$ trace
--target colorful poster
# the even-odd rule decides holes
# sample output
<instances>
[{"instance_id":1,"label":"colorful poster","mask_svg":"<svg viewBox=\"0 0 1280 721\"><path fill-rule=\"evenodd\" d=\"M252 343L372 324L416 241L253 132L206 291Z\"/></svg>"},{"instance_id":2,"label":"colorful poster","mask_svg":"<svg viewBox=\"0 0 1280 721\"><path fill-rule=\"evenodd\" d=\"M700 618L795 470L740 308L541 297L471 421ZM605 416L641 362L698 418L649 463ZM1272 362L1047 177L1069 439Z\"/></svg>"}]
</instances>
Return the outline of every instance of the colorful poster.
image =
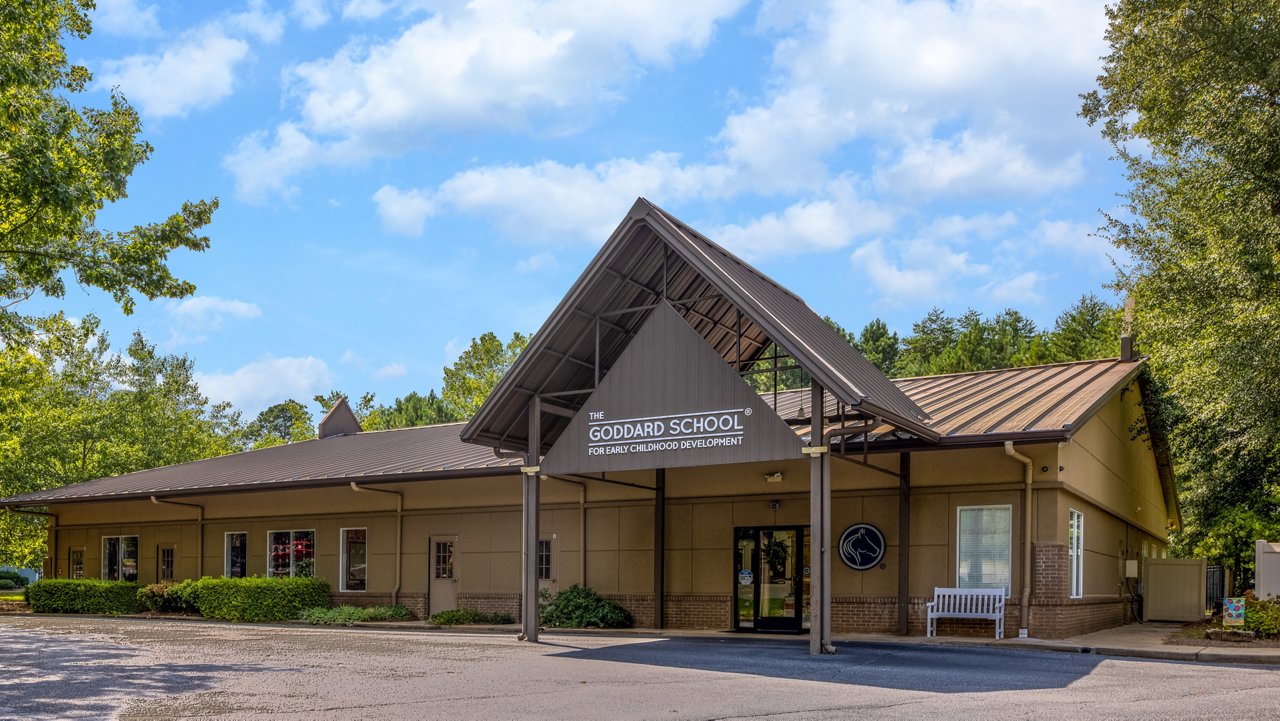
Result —
<instances>
[{"instance_id":1,"label":"colorful poster","mask_svg":"<svg viewBox=\"0 0 1280 721\"><path fill-rule=\"evenodd\" d=\"M1245 598L1240 597L1236 598L1223 598L1223 626L1243 626L1245 618Z\"/></svg>"}]
</instances>

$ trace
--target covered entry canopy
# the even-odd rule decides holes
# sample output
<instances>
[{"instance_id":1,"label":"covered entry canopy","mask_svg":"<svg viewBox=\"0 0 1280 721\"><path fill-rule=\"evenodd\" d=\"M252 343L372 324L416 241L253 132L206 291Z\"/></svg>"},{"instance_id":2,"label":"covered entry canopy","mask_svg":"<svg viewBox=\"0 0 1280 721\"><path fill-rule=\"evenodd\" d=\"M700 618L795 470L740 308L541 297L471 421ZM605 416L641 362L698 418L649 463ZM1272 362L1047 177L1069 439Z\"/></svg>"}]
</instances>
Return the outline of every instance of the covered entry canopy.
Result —
<instances>
[{"instance_id":1,"label":"covered entry canopy","mask_svg":"<svg viewBox=\"0 0 1280 721\"><path fill-rule=\"evenodd\" d=\"M636 203L461 434L464 441L522 453L530 451L528 409L533 398L539 397L543 413L538 456L550 449L659 304L670 304L725 362L741 372L771 357L770 341L783 351L853 415L878 418L929 443L939 438L924 412L797 296L644 198Z\"/></svg>"}]
</instances>

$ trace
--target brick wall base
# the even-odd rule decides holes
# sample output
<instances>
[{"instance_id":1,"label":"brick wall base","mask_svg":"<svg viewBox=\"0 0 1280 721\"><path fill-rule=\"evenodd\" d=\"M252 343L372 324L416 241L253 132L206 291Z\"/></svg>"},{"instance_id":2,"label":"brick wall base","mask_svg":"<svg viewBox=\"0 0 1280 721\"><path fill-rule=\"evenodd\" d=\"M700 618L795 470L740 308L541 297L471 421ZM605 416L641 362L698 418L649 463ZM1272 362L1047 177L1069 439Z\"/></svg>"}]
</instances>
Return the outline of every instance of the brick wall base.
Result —
<instances>
[{"instance_id":1,"label":"brick wall base","mask_svg":"<svg viewBox=\"0 0 1280 721\"><path fill-rule=\"evenodd\" d=\"M391 594L349 593L337 592L339 593L331 593L331 599L334 606L345 605L364 607L392 605L392 598ZM427 611L427 596L423 594L400 593L396 602L406 607L415 620L425 618Z\"/></svg>"},{"instance_id":2,"label":"brick wall base","mask_svg":"<svg viewBox=\"0 0 1280 721\"><path fill-rule=\"evenodd\" d=\"M1034 638L1059 639L1133 622L1128 601L1114 596L1073 599L1053 599L1032 596L1030 634ZM728 594L674 594L665 596L664 627L674 629L706 629L725 630L733 628L733 596ZM890 596L868 597L846 596L832 598L832 626L835 633L897 633L897 598ZM491 612L504 612L520 619L520 594L460 594L456 606ZM653 628L653 596L641 594L603 595L620 604L632 614L637 628ZM990 621L962 619L939 619L938 635L984 637L994 636L994 623ZM909 608L909 634L921 636L926 633L926 597L911 597ZM1005 637L1016 637L1019 629L1019 603L1015 597L1006 602ZM359 605L373 605L390 601L378 601ZM424 596L421 600L424 613L426 600ZM401 603L409 604L402 595Z\"/></svg>"}]
</instances>

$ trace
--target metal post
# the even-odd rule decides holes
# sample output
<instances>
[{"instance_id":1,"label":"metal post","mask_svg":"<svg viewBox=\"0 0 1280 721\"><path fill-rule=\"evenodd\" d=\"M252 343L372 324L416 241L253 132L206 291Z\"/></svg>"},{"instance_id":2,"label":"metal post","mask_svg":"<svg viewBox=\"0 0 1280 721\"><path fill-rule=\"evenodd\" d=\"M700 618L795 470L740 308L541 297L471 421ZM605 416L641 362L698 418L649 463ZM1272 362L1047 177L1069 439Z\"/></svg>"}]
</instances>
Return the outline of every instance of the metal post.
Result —
<instances>
[{"instance_id":1,"label":"metal post","mask_svg":"<svg viewBox=\"0 0 1280 721\"><path fill-rule=\"evenodd\" d=\"M899 522L897 608L897 634L901 636L909 635L909 602L910 504L910 453L900 453L899 474Z\"/></svg>"},{"instance_id":2,"label":"metal post","mask_svg":"<svg viewBox=\"0 0 1280 721\"><path fill-rule=\"evenodd\" d=\"M526 465L523 469L523 539L521 640L537 642L539 628L538 607L537 550L539 531L539 466L541 444L540 423L540 398L534 396L529 407L529 441Z\"/></svg>"},{"instance_id":3,"label":"metal post","mask_svg":"<svg viewBox=\"0 0 1280 721\"><path fill-rule=\"evenodd\" d=\"M810 633L810 654L835 653L830 634L830 559L828 546L830 538L830 504L829 463L824 442L825 429L824 390L816 380L811 384L811 425L809 446L805 450L810 455L811 469L810 498L810 595L811 620Z\"/></svg>"},{"instance_id":4,"label":"metal post","mask_svg":"<svg viewBox=\"0 0 1280 721\"><path fill-rule=\"evenodd\" d=\"M653 604L654 612L654 628L664 628L665 563L665 491L666 469L661 468L655 470L655 504L653 552L654 556L654 600Z\"/></svg>"}]
</instances>

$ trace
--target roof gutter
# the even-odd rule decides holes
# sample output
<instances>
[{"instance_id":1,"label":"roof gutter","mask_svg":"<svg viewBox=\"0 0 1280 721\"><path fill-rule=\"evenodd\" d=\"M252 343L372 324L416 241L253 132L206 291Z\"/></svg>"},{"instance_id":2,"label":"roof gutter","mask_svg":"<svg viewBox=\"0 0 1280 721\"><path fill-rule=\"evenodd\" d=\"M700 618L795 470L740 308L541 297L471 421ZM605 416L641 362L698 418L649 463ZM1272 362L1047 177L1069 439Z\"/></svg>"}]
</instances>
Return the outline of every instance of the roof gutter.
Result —
<instances>
[{"instance_id":1,"label":"roof gutter","mask_svg":"<svg viewBox=\"0 0 1280 721\"><path fill-rule=\"evenodd\" d=\"M197 509L198 515L197 564L197 578L203 578L205 524L204 507L199 504L167 500L157 498L157 496L152 495L149 500L154 504L159 505L163 504L188 507Z\"/></svg>"},{"instance_id":2,"label":"roof gutter","mask_svg":"<svg viewBox=\"0 0 1280 721\"><path fill-rule=\"evenodd\" d=\"M398 595L401 589L402 581L402 567L404 504L403 492L386 489L373 488L360 486L357 482L351 481L350 488L356 492L367 492L388 494L396 496L397 500L396 516L397 520L395 562L395 582L391 595L391 605L398 605Z\"/></svg>"}]
</instances>

